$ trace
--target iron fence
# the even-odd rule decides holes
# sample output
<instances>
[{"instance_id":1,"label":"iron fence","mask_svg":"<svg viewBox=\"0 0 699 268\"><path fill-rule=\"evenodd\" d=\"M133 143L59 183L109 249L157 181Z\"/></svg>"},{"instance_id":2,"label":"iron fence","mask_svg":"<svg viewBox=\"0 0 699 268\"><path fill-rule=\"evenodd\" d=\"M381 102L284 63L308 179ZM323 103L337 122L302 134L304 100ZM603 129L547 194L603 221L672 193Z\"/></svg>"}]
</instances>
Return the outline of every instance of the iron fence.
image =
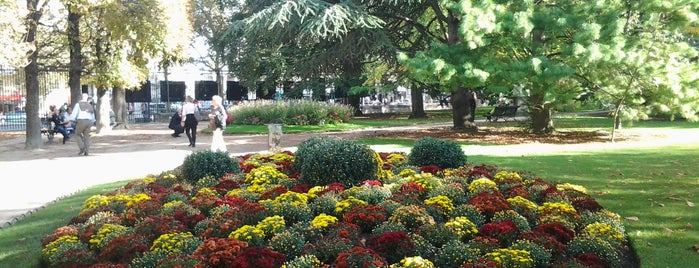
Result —
<instances>
[{"instance_id":1,"label":"iron fence","mask_svg":"<svg viewBox=\"0 0 699 268\"><path fill-rule=\"evenodd\" d=\"M25 82L25 73L23 69L9 68L0 66L0 131L17 131L24 130L26 126L26 112L25 107L27 98ZM70 91L68 85L68 72L53 72L40 72L38 78L40 91L39 98L40 115L48 114L50 105L60 106L70 101Z\"/></svg>"}]
</instances>

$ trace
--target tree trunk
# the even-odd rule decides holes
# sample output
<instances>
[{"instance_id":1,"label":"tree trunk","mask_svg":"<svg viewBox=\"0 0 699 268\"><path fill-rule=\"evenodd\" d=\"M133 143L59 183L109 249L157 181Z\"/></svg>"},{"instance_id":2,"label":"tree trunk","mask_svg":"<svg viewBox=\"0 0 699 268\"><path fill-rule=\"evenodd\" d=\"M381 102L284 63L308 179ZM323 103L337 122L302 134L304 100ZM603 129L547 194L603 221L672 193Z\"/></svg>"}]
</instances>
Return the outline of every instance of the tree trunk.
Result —
<instances>
[{"instance_id":1,"label":"tree trunk","mask_svg":"<svg viewBox=\"0 0 699 268\"><path fill-rule=\"evenodd\" d=\"M423 90L419 88L416 84L413 84L410 90L411 90L411 113L409 117L409 119L421 118L426 118L427 116L424 110L424 104L422 96Z\"/></svg>"},{"instance_id":2,"label":"tree trunk","mask_svg":"<svg viewBox=\"0 0 699 268\"><path fill-rule=\"evenodd\" d=\"M553 133L555 129L553 125L553 121L551 119L551 113L549 105L533 105L530 111L530 115L532 120L531 127L533 133L538 134L549 134Z\"/></svg>"},{"instance_id":3,"label":"tree trunk","mask_svg":"<svg viewBox=\"0 0 699 268\"><path fill-rule=\"evenodd\" d=\"M110 118L110 109L109 90L105 87L102 86L97 88L97 97L95 110L96 114L96 133L100 133L107 132L111 131Z\"/></svg>"},{"instance_id":4,"label":"tree trunk","mask_svg":"<svg viewBox=\"0 0 699 268\"><path fill-rule=\"evenodd\" d=\"M35 46L35 49L28 57L29 64L25 68L26 102L25 110L26 114L26 126L25 130L26 134L25 145L25 149L39 149L43 144L41 133L41 122L39 116L39 99L40 95L38 75L39 77L39 69L37 61L39 46ZM27 0L27 8L30 12L28 15L28 21L26 37L26 42L32 44L36 44L36 40L37 26L42 15L40 11L37 11L37 0Z\"/></svg>"},{"instance_id":5,"label":"tree trunk","mask_svg":"<svg viewBox=\"0 0 699 268\"><path fill-rule=\"evenodd\" d=\"M115 122L121 123L113 128L120 129L129 129L128 122L128 113L127 104L125 100L125 94L126 90L122 87L117 87L112 90L112 96L111 103L112 109L114 113Z\"/></svg>"},{"instance_id":6,"label":"tree trunk","mask_svg":"<svg viewBox=\"0 0 699 268\"><path fill-rule=\"evenodd\" d=\"M360 99L359 95L348 95L348 100L349 104L354 110L354 116L362 116L364 115L361 109L360 104Z\"/></svg>"},{"instance_id":7,"label":"tree trunk","mask_svg":"<svg viewBox=\"0 0 699 268\"><path fill-rule=\"evenodd\" d=\"M222 97L225 102L226 99L225 92L224 88L222 71L220 67L217 66L215 70L215 77L217 85L218 91L218 95Z\"/></svg>"},{"instance_id":8,"label":"tree trunk","mask_svg":"<svg viewBox=\"0 0 699 268\"><path fill-rule=\"evenodd\" d=\"M613 126L611 134L611 142L613 143L615 140L616 130L621 129L622 125L621 123L621 119L619 115L621 110L622 110L624 103L624 99L622 98L617 104L615 110L613 114Z\"/></svg>"},{"instance_id":9,"label":"tree trunk","mask_svg":"<svg viewBox=\"0 0 699 268\"><path fill-rule=\"evenodd\" d=\"M82 54L80 38L80 34L79 21L82 15L74 11L75 7L68 6L69 11L67 27L70 59L69 68L69 81L68 83L70 88L71 104L77 103L81 98L82 91L81 86L82 60Z\"/></svg>"},{"instance_id":10,"label":"tree trunk","mask_svg":"<svg viewBox=\"0 0 699 268\"><path fill-rule=\"evenodd\" d=\"M464 88L459 88L457 91L452 93L450 99L452 109L453 129L459 131L467 130L472 131L476 130L475 124L469 122L469 118L473 116L471 113L471 103L473 99L473 95L468 93L468 91Z\"/></svg>"}]
</instances>

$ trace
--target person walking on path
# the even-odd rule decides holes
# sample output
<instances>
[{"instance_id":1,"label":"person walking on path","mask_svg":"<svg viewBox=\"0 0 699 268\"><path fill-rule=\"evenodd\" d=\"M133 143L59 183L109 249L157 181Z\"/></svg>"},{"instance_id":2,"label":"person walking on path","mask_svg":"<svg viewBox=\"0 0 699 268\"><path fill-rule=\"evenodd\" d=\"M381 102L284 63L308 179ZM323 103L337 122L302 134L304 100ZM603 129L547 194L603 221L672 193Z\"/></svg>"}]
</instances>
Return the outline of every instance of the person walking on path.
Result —
<instances>
[{"instance_id":1,"label":"person walking on path","mask_svg":"<svg viewBox=\"0 0 699 268\"><path fill-rule=\"evenodd\" d=\"M181 123L189 140L189 147L195 147L196 143L196 134L198 122L194 113L198 113L199 111L197 107L193 102L193 98L191 96L187 96L185 100L186 102L182 108L182 113L183 115Z\"/></svg>"},{"instance_id":2,"label":"person walking on path","mask_svg":"<svg viewBox=\"0 0 699 268\"><path fill-rule=\"evenodd\" d=\"M213 131L213 135L211 145L211 151L217 152L215 151L227 152L227 148L225 142L223 138L223 130L226 128L227 112L222 104L222 97L215 95L212 98L212 107L211 112L209 115L209 120L214 120L215 124L215 128Z\"/></svg>"},{"instance_id":3,"label":"person walking on path","mask_svg":"<svg viewBox=\"0 0 699 268\"><path fill-rule=\"evenodd\" d=\"M90 141L90 133L92 125L95 123L95 113L94 108L89 102L89 94L83 93L80 101L76 103L72 110L70 117L70 121L75 121L76 123L75 131L77 138L77 143L80 150L79 155L89 155Z\"/></svg>"}]
</instances>

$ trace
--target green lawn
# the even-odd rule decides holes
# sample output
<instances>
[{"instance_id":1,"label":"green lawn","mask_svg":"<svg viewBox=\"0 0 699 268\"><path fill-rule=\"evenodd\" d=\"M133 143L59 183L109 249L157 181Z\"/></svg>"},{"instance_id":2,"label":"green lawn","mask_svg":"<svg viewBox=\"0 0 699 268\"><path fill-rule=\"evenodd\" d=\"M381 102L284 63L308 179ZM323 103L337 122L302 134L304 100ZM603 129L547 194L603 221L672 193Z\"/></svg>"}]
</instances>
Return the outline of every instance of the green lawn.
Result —
<instances>
[{"instance_id":1,"label":"green lawn","mask_svg":"<svg viewBox=\"0 0 699 268\"><path fill-rule=\"evenodd\" d=\"M694 267L699 261L699 254L690 248L699 243L699 214L694 204L699 202L699 170L695 167L699 157L699 146L692 147L663 147L652 149L632 149L572 154L540 155L517 157L499 157L480 155L469 155L469 161L476 163L491 163L503 168L530 172L546 180L567 182L584 186L601 205L611 211L631 220L624 220L627 232L641 260L642 267Z\"/></svg>"},{"instance_id":2,"label":"green lawn","mask_svg":"<svg viewBox=\"0 0 699 268\"><path fill-rule=\"evenodd\" d=\"M39 259L41 248L41 239L52 232L57 228L68 224L71 218L77 216L84 201L90 196L100 194L105 194L113 191L117 188L125 185L127 181L118 182L103 184L91 187L47 206L43 209L37 211L22 219L16 223L6 228L0 229L0 267L39 267Z\"/></svg>"}]
</instances>

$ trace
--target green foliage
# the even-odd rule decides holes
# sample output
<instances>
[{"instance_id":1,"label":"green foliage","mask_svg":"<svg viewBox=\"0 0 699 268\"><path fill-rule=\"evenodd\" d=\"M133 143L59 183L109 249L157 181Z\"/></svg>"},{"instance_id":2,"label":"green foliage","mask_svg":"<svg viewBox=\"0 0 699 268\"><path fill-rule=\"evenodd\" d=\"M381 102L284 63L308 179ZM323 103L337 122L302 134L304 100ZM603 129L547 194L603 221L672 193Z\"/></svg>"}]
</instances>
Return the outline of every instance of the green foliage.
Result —
<instances>
[{"instance_id":1,"label":"green foliage","mask_svg":"<svg viewBox=\"0 0 699 268\"><path fill-rule=\"evenodd\" d=\"M458 240L451 240L442 246L437 253L434 262L436 267L460 267L464 263L476 260L478 257L478 252L471 249L465 244Z\"/></svg>"},{"instance_id":2,"label":"green foliage","mask_svg":"<svg viewBox=\"0 0 699 268\"><path fill-rule=\"evenodd\" d=\"M458 144L452 141L442 140L429 137L424 137L417 141L411 150L408 156L408 165L421 166L434 165L443 168L455 168L466 164L467 158L463 151Z\"/></svg>"},{"instance_id":3,"label":"green foliage","mask_svg":"<svg viewBox=\"0 0 699 268\"><path fill-rule=\"evenodd\" d=\"M303 234L288 231L284 231L276 234L270 239L269 244L270 249L284 254L287 259L300 255L304 247L307 242L304 238Z\"/></svg>"},{"instance_id":4,"label":"green foliage","mask_svg":"<svg viewBox=\"0 0 699 268\"><path fill-rule=\"evenodd\" d=\"M347 186L361 185L366 180L375 179L378 168L374 156L374 151L367 146L352 141L328 137L316 136L300 143L297 150L295 158L294 168L300 172L300 182L312 185L326 185L335 182L339 182Z\"/></svg>"},{"instance_id":5,"label":"green foliage","mask_svg":"<svg viewBox=\"0 0 699 268\"><path fill-rule=\"evenodd\" d=\"M192 184L196 184L199 180L209 176L216 178L219 178L229 173L240 173L241 169L239 163L232 158L225 152L214 152L207 150L195 152L185 157L182 167L182 174L184 178Z\"/></svg>"},{"instance_id":6,"label":"green foliage","mask_svg":"<svg viewBox=\"0 0 699 268\"><path fill-rule=\"evenodd\" d=\"M278 123L288 125L315 125L345 123L349 122L351 116L354 112L353 108L349 106L337 104L330 104L325 102L298 100L291 100L287 101L263 102L255 102L236 106L230 111L233 124L244 125L260 125L272 123Z\"/></svg>"}]
</instances>

